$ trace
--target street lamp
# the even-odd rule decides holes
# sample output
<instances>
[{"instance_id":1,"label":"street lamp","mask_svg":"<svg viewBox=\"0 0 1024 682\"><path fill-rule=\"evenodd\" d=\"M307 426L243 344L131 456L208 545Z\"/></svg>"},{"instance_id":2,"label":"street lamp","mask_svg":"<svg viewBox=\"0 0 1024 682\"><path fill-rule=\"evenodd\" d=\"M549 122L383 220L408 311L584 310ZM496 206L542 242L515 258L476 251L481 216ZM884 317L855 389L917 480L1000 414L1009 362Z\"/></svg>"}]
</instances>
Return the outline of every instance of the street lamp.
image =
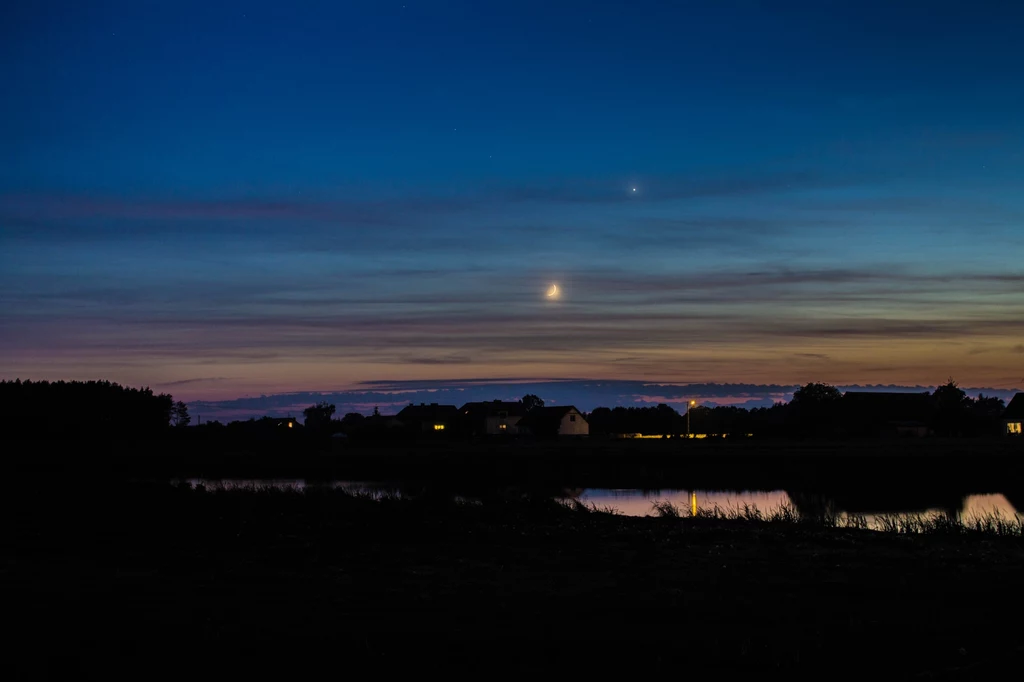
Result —
<instances>
[{"instance_id":1,"label":"street lamp","mask_svg":"<svg viewBox=\"0 0 1024 682\"><path fill-rule=\"evenodd\" d=\"M688 439L691 438L690 419L690 412L692 408L696 405L696 400L690 400L688 406L686 414L687 418L687 435Z\"/></svg>"}]
</instances>

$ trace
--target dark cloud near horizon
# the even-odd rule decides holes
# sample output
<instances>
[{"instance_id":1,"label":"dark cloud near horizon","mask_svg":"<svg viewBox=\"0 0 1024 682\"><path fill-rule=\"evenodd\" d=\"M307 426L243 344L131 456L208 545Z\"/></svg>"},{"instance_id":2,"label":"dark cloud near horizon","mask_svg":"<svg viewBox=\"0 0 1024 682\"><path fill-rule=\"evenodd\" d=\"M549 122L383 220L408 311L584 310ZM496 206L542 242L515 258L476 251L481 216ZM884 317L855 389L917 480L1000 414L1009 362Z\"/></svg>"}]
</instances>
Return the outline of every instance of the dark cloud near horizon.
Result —
<instances>
[{"instance_id":1,"label":"dark cloud near horizon","mask_svg":"<svg viewBox=\"0 0 1024 682\"><path fill-rule=\"evenodd\" d=\"M224 381L229 381L230 377L203 377L201 378L192 378L156 384L156 386L163 388L188 385L200 383L208 383Z\"/></svg>"}]
</instances>

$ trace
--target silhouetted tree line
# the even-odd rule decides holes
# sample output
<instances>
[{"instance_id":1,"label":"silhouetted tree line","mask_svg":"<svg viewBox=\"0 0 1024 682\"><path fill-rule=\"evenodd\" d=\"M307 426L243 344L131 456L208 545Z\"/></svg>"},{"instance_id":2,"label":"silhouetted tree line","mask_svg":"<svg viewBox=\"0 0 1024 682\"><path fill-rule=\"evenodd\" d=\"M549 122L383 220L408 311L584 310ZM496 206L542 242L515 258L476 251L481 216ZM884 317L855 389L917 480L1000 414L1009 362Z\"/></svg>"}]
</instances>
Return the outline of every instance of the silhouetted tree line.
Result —
<instances>
[{"instance_id":1,"label":"silhouetted tree line","mask_svg":"<svg viewBox=\"0 0 1024 682\"><path fill-rule=\"evenodd\" d=\"M684 436L687 432L687 417L665 403L650 407L598 407L587 415L591 435L605 435L634 434L666 436ZM744 436L748 434L769 435L780 435L784 432L786 404L779 403L771 407L747 409L733 406L695 406L690 409L689 432L693 434L731 435Z\"/></svg>"},{"instance_id":2,"label":"silhouetted tree line","mask_svg":"<svg viewBox=\"0 0 1024 682\"><path fill-rule=\"evenodd\" d=\"M690 408L690 432L694 434L743 436L748 435L758 438L853 438L907 435L978 436L998 434L1005 405L999 397L980 395L972 399L951 379L930 394L868 392L855 396L845 395L836 387L822 383L808 383L797 390L789 403L778 402L770 407L745 408L733 406L697 406ZM680 436L687 432L686 416L665 403L652 407L598 407L587 416L591 435L641 434L645 435Z\"/></svg>"},{"instance_id":3,"label":"silhouetted tree line","mask_svg":"<svg viewBox=\"0 0 1024 682\"><path fill-rule=\"evenodd\" d=\"M85 437L111 439L130 437L148 437L164 435L174 426L184 427L190 423L187 407L167 394L155 394L148 388L129 388L107 381L0 381L0 418L5 438L48 438L73 439Z\"/></svg>"},{"instance_id":4,"label":"silhouetted tree line","mask_svg":"<svg viewBox=\"0 0 1024 682\"><path fill-rule=\"evenodd\" d=\"M1005 405L1000 398L981 395L972 399L951 379L932 394L865 392L852 396L826 383L808 383L797 390L790 402L778 402L769 407L693 406L689 413L689 433L712 436L753 437L760 439L805 438L851 438L910 435L972 436L997 434ZM636 435L680 437L687 433L687 415L666 404L649 407L598 407L586 415L592 436ZM322 402L305 409L306 425L312 432L323 436L342 433L360 440L404 440L423 436L420 432L395 425L393 418L381 416L377 410L370 417L353 412L334 420L335 405ZM456 438L465 435L456 428L448 428L444 434L428 434L429 437ZM544 404L537 396L526 395L521 402L531 406Z\"/></svg>"},{"instance_id":5,"label":"silhouetted tree line","mask_svg":"<svg viewBox=\"0 0 1024 682\"><path fill-rule=\"evenodd\" d=\"M1005 409L1003 399L979 394L975 399L968 396L952 378L931 393L848 392L844 395L837 389L827 384L811 383L796 391L791 402L783 405L782 433L791 437L832 437L847 438L910 435L970 436L995 435L999 433L1000 419Z\"/></svg>"},{"instance_id":6,"label":"silhouetted tree line","mask_svg":"<svg viewBox=\"0 0 1024 682\"><path fill-rule=\"evenodd\" d=\"M272 444L284 441L324 445L332 435L342 434L355 440L379 441L423 438L423 434L375 411L368 417L354 411L337 420L334 405L324 401L303 410L304 424L292 418L266 417L222 424L214 420L192 428L187 406L166 394L155 394L148 388L129 388L107 381L14 381L0 381L0 417L5 438L117 438L166 436ZM906 434L952 436L997 435L1005 406L1001 398L979 395L972 399L951 379L930 394L853 392L845 394L829 384L809 383L797 390L789 403L778 402L770 407L696 406L689 408L689 431L694 434L748 436L759 438L855 438ZM586 415L592 436L640 434L676 437L687 433L687 415L664 403L653 407L599 407ZM436 437L458 438L464 435L455 425ZM522 402L532 407L544 405L536 395L525 395Z\"/></svg>"},{"instance_id":7,"label":"silhouetted tree line","mask_svg":"<svg viewBox=\"0 0 1024 682\"><path fill-rule=\"evenodd\" d=\"M255 445L275 447L283 443L302 443L309 439L309 430L295 419L265 416L260 418L251 418L247 420L235 420L225 424L217 420L206 420L201 424L187 430L188 437L200 440L236 444Z\"/></svg>"}]
</instances>

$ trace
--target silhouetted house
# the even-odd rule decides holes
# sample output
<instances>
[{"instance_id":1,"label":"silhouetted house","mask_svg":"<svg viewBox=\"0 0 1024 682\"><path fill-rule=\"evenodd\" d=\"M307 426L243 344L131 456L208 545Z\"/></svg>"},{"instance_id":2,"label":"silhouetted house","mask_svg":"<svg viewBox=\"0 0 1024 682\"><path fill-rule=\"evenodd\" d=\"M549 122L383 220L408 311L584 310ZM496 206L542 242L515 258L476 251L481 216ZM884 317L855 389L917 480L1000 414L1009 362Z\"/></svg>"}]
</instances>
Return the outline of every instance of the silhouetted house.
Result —
<instances>
[{"instance_id":1,"label":"silhouetted house","mask_svg":"<svg viewBox=\"0 0 1024 682\"><path fill-rule=\"evenodd\" d=\"M535 407L519 420L518 424L519 432L539 437L564 436L589 436L589 424L582 414L572 405L563 406Z\"/></svg>"},{"instance_id":2,"label":"silhouetted house","mask_svg":"<svg viewBox=\"0 0 1024 682\"><path fill-rule=\"evenodd\" d=\"M459 423L460 413L454 405L440 405L436 403L421 403L417 405L411 404L401 410L395 417L409 430L428 433L443 433L455 430Z\"/></svg>"},{"instance_id":3,"label":"silhouetted house","mask_svg":"<svg viewBox=\"0 0 1024 682\"><path fill-rule=\"evenodd\" d=\"M928 392L916 393L847 391L840 402L840 411L846 431L853 435L919 437L931 435L930 425L934 411L934 400Z\"/></svg>"},{"instance_id":4,"label":"silhouetted house","mask_svg":"<svg viewBox=\"0 0 1024 682\"><path fill-rule=\"evenodd\" d=\"M459 408L460 416L463 422L465 431L472 435L513 435L518 433L518 424L520 420L526 413L523 403L496 400L489 402L475 402L467 403Z\"/></svg>"},{"instance_id":5,"label":"silhouetted house","mask_svg":"<svg viewBox=\"0 0 1024 682\"><path fill-rule=\"evenodd\" d=\"M375 414L368 417L352 420L343 425L343 432L356 441L383 440L390 440L403 437L405 430L403 423L394 415L387 415Z\"/></svg>"},{"instance_id":6,"label":"silhouetted house","mask_svg":"<svg viewBox=\"0 0 1024 682\"><path fill-rule=\"evenodd\" d=\"M401 429L404 425L402 421L395 415L385 415L377 414L364 418L359 425L360 429L364 427L368 429L379 430L390 430Z\"/></svg>"},{"instance_id":7,"label":"silhouetted house","mask_svg":"<svg viewBox=\"0 0 1024 682\"><path fill-rule=\"evenodd\" d=\"M1017 393L1011 400L1006 409L1003 416L1004 430L1003 432L1007 435L1020 436L1024 435L1022 428L1024 425L1024 393Z\"/></svg>"}]
</instances>

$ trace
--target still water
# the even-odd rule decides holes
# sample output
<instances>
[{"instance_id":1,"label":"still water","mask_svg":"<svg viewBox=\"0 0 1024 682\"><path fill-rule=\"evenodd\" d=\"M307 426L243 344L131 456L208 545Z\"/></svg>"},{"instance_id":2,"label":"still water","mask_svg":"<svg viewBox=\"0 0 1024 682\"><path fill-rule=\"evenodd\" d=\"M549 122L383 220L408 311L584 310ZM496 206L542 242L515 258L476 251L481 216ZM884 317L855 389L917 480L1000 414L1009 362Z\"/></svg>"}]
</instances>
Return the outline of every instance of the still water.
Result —
<instances>
[{"instance_id":1,"label":"still water","mask_svg":"<svg viewBox=\"0 0 1024 682\"><path fill-rule=\"evenodd\" d=\"M879 516L898 514L917 514L927 517L942 515L955 517L964 520L997 516L1010 520L1024 513L1015 508L1004 494L976 494L944 498L938 495L932 500L901 502L899 498L888 500L871 496L838 498L792 494L782 491L695 491L673 490L645 491L630 489L585 489L578 499L599 509L610 508L624 515L635 516L653 515L655 503L671 502L684 515L696 512L719 510L725 514L742 511L747 508L759 510L764 515L786 507L794 508L799 515L810 515L824 511L841 516L856 515L863 516L869 527L876 526Z\"/></svg>"},{"instance_id":2,"label":"still water","mask_svg":"<svg viewBox=\"0 0 1024 682\"><path fill-rule=\"evenodd\" d=\"M675 506L683 516L717 510L723 514L740 513L747 509L758 510L763 516L788 507L805 516L826 513L842 516L856 515L863 517L869 527L877 527L879 518L889 515L918 515L929 517L941 515L958 518L964 521L995 516L1010 520L1024 516L1024 501L1013 497L1016 507L1006 495L997 493L960 495L940 493L881 495L876 494L812 495L781 490L766 491L657 490L578 488L566 489L553 497L566 500L575 498L588 505L629 516L656 516L655 505L667 502ZM302 479L187 479L192 486L202 485L210 489L227 489L268 487L286 490L303 490L307 488L333 488L371 495L405 494L401 484L384 484L348 481L308 482Z\"/></svg>"}]
</instances>

